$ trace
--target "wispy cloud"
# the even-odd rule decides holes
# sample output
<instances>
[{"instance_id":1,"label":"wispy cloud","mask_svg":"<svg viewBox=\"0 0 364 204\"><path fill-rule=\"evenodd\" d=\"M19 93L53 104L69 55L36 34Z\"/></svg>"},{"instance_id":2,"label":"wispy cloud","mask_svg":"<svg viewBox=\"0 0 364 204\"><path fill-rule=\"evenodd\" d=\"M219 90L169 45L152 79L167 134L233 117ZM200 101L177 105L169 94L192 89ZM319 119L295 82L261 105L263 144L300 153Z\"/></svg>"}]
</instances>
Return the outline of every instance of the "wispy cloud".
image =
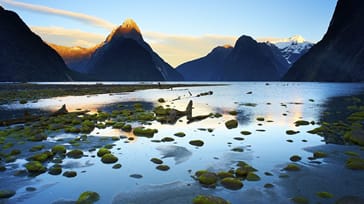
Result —
<instances>
[{"instance_id":1,"label":"wispy cloud","mask_svg":"<svg viewBox=\"0 0 364 204\"><path fill-rule=\"evenodd\" d=\"M144 35L145 40L147 41L158 54L173 66L176 66L184 62L204 56L210 52L214 47L228 44L230 45L234 45L237 38L236 36L213 35L209 34L198 36L193 36L177 35L167 34L152 32L145 32Z\"/></svg>"},{"instance_id":2,"label":"wispy cloud","mask_svg":"<svg viewBox=\"0 0 364 204\"><path fill-rule=\"evenodd\" d=\"M32 26L31 30L41 36L42 39L47 42L66 46L72 46L91 47L103 41L105 37L106 36L104 36L100 34L96 34L74 29L66 29L62 27L48 27Z\"/></svg>"},{"instance_id":3,"label":"wispy cloud","mask_svg":"<svg viewBox=\"0 0 364 204\"><path fill-rule=\"evenodd\" d=\"M40 5L26 3L17 1L9 0L2 0L1 2L4 4L10 5L15 7L32 11L64 17L69 18L80 21L84 23L93 25L104 28L108 30L112 30L115 26L114 24L103 19L85 14L58 9Z\"/></svg>"}]
</instances>

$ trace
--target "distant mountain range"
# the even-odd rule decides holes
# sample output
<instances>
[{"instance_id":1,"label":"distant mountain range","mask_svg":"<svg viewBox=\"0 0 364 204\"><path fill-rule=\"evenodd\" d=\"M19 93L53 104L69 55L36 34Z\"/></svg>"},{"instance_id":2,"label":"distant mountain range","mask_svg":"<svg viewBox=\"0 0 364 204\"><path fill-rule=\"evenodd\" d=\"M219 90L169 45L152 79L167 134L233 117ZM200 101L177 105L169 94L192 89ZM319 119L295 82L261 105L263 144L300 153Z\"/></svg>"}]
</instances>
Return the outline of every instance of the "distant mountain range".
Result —
<instances>
[{"instance_id":1,"label":"distant mountain range","mask_svg":"<svg viewBox=\"0 0 364 204\"><path fill-rule=\"evenodd\" d=\"M331 21L328 29L322 40L312 47L312 49L295 63L282 80L295 81L318 81L345 82L364 81L364 1L354 0L338 0L333 17Z\"/></svg>"},{"instance_id":2,"label":"distant mountain range","mask_svg":"<svg viewBox=\"0 0 364 204\"><path fill-rule=\"evenodd\" d=\"M103 42L96 46L88 49L77 47L67 47L54 45L50 44L63 58L69 67L74 70L86 74L93 79L99 80L116 81L183 81L183 77L176 71L157 54L152 49L143 39L140 29L132 19L127 19L123 24L112 31Z\"/></svg>"},{"instance_id":3,"label":"distant mountain range","mask_svg":"<svg viewBox=\"0 0 364 204\"><path fill-rule=\"evenodd\" d=\"M291 65L311 48L313 44L306 41L300 36L295 36L290 38L264 42L260 43L248 36L242 36L237 41L234 47L228 46L222 46L214 48L209 54L204 57L181 64L176 68L184 77L187 81L248 81L271 80L280 80L282 76L286 73Z\"/></svg>"},{"instance_id":4,"label":"distant mountain range","mask_svg":"<svg viewBox=\"0 0 364 204\"><path fill-rule=\"evenodd\" d=\"M0 5L0 81L14 82L15 81L23 82L30 81L69 81L77 78L77 74L69 69L65 64L61 57L51 48L47 44L43 42L41 38L32 32L16 13L3 9Z\"/></svg>"}]
</instances>

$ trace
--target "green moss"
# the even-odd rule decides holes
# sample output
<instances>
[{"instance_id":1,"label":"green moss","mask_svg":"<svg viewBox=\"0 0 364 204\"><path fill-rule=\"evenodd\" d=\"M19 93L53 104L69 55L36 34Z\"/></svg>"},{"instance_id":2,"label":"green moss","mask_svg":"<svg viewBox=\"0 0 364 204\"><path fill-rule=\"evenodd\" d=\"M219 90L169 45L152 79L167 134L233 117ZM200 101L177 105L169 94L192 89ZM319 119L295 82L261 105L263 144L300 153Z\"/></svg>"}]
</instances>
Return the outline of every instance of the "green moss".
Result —
<instances>
[{"instance_id":1,"label":"green moss","mask_svg":"<svg viewBox=\"0 0 364 204\"><path fill-rule=\"evenodd\" d=\"M252 172L249 172L247 175L246 179L249 181L259 181L261 178L256 174Z\"/></svg>"},{"instance_id":2,"label":"green moss","mask_svg":"<svg viewBox=\"0 0 364 204\"><path fill-rule=\"evenodd\" d=\"M298 133L301 131L287 130L286 133L288 135L293 135Z\"/></svg>"},{"instance_id":3,"label":"green moss","mask_svg":"<svg viewBox=\"0 0 364 204\"><path fill-rule=\"evenodd\" d=\"M253 134L249 131L241 131L240 133L243 135L250 135Z\"/></svg>"},{"instance_id":4,"label":"green moss","mask_svg":"<svg viewBox=\"0 0 364 204\"><path fill-rule=\"evenodd\" d=\"M65 154L66 152L67 151L65 146L63 145L56 145L54 146L53 146L51 150L53 152L51 153L58 154Z\"/></svg>"},{"instance_id":5,"label":"green moss","mask_svg":"<svg viewBox=\"0 0 364 204\"><path fill-rule=\"evenodd\" d=\"M311 124L310 123L310 122L303 120L299 120L294 122L295 126L299 127L297 126L303 126Z\"/></svg>"},{"instance_id":6,"label":"green moss","mask_svg":"<svg viewBox=\"0 0 364 204\"><path fill-rule=\"evenodd\" d=\"M284 169L284 170L289 171L299 171L300 169L301 168L297 165L292 163L293 164L288 164Z\"/></svg>"},{"instance_id":7,"label":"green moss","mask_svg":"<svg viewBox=\"0 0 364 204\"><path fill-rule=\"evenodd\" d=\"M232 190L238 190L242 188L243 187L243 183L238 179L237 178L227 177L228 178L223 178L221 181L221 185L222 185L226 188Z\"/></svg>"},{"instance_id":8,"label":"green moss","mask_svg":"<svg viewBox=\"0 0 364 204\"><path fill-rule=\"evenodd\" d=\"M233 173L224 171L220 171L222 172L218 172L217 175L220 179L226 178L229 177L233 177Z\"/></svg>"},{"instance_id":9,"label":"green moss","mask_svg":"<svg viewBox=\"0 0 364 204\"><path fill-rule=\"evenodd\" d=\"M57 164L53 165L53 166L49 168L48 173L52 175L60 175L62 172L62 166L58 164Z\"/></svg>"},{"instance_id":10,"label":"green moss","mask_svg":"<svg viewBox=\"0 0 364 204\"><path fill-rule=\"evenodd\" d=\"M226 128L230 129L237 128L238 124L238 121L233 119L233 120L226 121L225 124Z\"/></svg>"},{"instance_id":11,"label":"green moss","mask_svg":"<svg viewBox=\"0 0 364 204\"><path fill-rule=\"evenodd\" d=\"M130 124L126 124L128 125L124 125L122 128L123 131L126 132L131 132L132 128Z\"/></svg>"},{"instance_id":12,"label":"green moss","mask_svg":"<svg viewBox=\"0 0 364 204\"><path fill-rule=\"evenodd\" d=\"M190 146L191 145L200 147L204 145L204 142L201 140L193 140L189 141Z\"/></svg>"},{"instance_id":13,"label":"green moss","mask_svg":"<svg viewBox=\"0 0 364 204\"><path fill-rule=\"evenodd\" d=\"M257 117L256 120L259 121L264 121L265 120L264 117Z\"/></svg>"},{"instance_id":14,"label":"green moss","mask_svg":"<svg viewBox=\"0 0 364 204\"><path fill-rule=\"evenodd\" d=\"M290 160L294 162L300 161L302 158L301 157L297 155L294 155L290 157Z\"/></svg>"},{"instance_id":15,"label":"green moss","mask_svg":"<svg viewBox=\"0 0 364 204\"><path fill-rule=\"evenodd\" d=\"M229 114L234 116L238 114L239 113L235 110L231 111L229 111Z\"/></svg>"},{"instance_id":16,"label":"green moss","mask_svg":"<svg viewBox=\"0 0 364 204\"><path fill-rule=\"evenodd\" d=\"M81 194L76 202L76 204L92 204L98 201L100 198L99 194L96 192L90 191L86 191Z\"/></svg>"},{"instance_id":17,"label":"green moss","mask_svg":"<svg viewBox=\"0 0 364 204\"><path fill-rule=\"evenodd\" d=\"M309 204L309 200L307 198L300 196L296 196L291 199L293 203L298 204Z\"/></svg>"},{"instance_id":18,"label":"green moss","mask_svg":"<svg viewBox=\"0 0 364 204\"><path fill-rule=\"evenodd\" d=\"M160 170L161 171L167 171L171 168L169 166L165 165L159 165L155 167L157 168L156 169Z\"/></svg>"},{"instance_id":19,"label":"green moss","mask_svg":"<svg viewBox=\"0 0 364 204\"><path fill-rule=\"evenodd\" d=\"M76 150L72 150L67 153L67 156L74 159L78 159L82 157L83 157L83 151L78 149L74 149Z\"/></svg>"},{"instance_id":20,"label":"green moss","mask_svg":"<svg viewBox=\"0 0 364 204\"><path fill-rule=\"evenodd\" d=\"M108 149L112 149L115 145L116 144L106 144L105 146L104 144L104 148Z\"/></svg>"},{"instance_id":21,"label":"green moss","mask_svg":"<svg viewBox=\"0 0 364 204\"><path fill-rule=\"evenodd\" d=\"M114 129L120 129L126 124L123 122L117 122L111 127Z\"/></svg>"},{"instance_id":22,"label":"green moss","mask_svg":"<svg viewBox=\"0 0 364 204\"><path fill-rule=\"evenodd\" d=\"M73 171L67 171L62 174L62 175L69 178L72 178L77 176L77 172Z\"/></svg>"},{"instance_id":23,"label":"green moss","mask_svg":"<svg viewBox=\"0 0 364 204\"><path fill-rule=\"evenodd\" d=\"M0 189L0 199L6 199L11 197L15 195L16 193L16 192L12 190Z\"/></svg>"},{"instance_id":24,"label":"green moss","mask_svg":"<svg viewBox=\"0 0 364 204\"><path fill-rule=\"evenodd\" d=\"M31 152L33 152L42 150L45 146L43 145L37 145L32 147L28 150Z\"/></svg>"},{"instance_id":25,"label":"green moss","mask_svg":"<svg viewBox=\"0 0 364 204\"><path fill-rule=\"evenodd\" d=\"M227 201L220 197L209 195L199 195L195 197L192 202L194 204L229 204L231 203Z\"/></svg>"},{"instance_id":26,"label":"green moss","mask_svg":"<svg viewBox=\"0 0 364 204\"><path fill-rule=\"evenodd\" d=\"M364 170L364 159L356 157L351 157L353 158L349 158L346 162L346 167L353 170Z\"/></svg>"},{"instance_id":27,"label":"green moss","mask_svg":"<svg viewBox=\"0 0 364 204\"><path fill-rule=\"evenodd\" d=\"M183 132L178 132L174 134L174 136L181 137L183 137L187 135Z\"/></svg>"},{"instance_id":28,"label":"green moss","mask_svg":"<svg viewBox=\"0 0 364 204\"><path fill-rule=\"evenodd\" d=\"M202 173L197 179L199 182L201 184L209 187L209 186L213 187L214 185L215 187L218 180L218 176L214 173L210 172L205 172L207 173Z\"/></svg>"},{"instance_id":29,"label":"green moss","mask_svg":"<svg viewBox=\"0 0 364 204\"><path fill-rule=\"evenodd\" d=\"M118 158L112 154L108 153L108 154L103 155L101 159L102 162L107 164L114 163L118 161Z\"/></svg>"},{"instance_id":30,"label":"green moss","mask_svg":"<svg viewBox=\"0 0 364 204\"><path fill-rule=\"evenodd\" d=\"M160 159L156 158L152 158L150 161L156 164L161 164L164 162Z\"/></svg>"},{"instance_id":31,"label":"green moss","mask_svg":"<svg viewBox=\"0 0 364 204\"><path fill-rule=\"evenodd\" d=\"M14 155L12 156L17 155L21 154L21 151L17 149L13 149L10 153L10 155Z\"/></svg>"},{"instance_id":32,"label":"green moss","mask_svg":"<svg viewBox=\"0 0 364 204\"><path fill-rule=\"evenodd\" d=\"M29 173L41 174L42 173L46 172L47 168L43 166L41 162L37 161L32 161L30 162L26 164L25 163L25 167Z\"/></svg>"},{"instance_id":33,"label":"green moss","mask_svg":"<svg viewBox=\"0 0 364 204\"><path fill-rule=\"evenodd\" d=\"M97 153L98 158L99 157L102 157L103 155L111 153L109 149L104 148L100 148Z\"/></svg>"},{"instance_id":34,"label":"green moss","mask_svg":"<svg viewBox=\"0 0 364 204\"><path fill-rule=\"evenodd\" d=\"M158 132L158 130L156 129L152 129L141 127L137 127L136 129L135 127L133 131L134 135L138 136L142 136L150 138L154 136L154 134Z\"/></svg>"},{"instance_id":35,"label":"green moss","mask_svg":"<svg viewBox=\"0 0 364 204\"><path fill-rule=\"evenodd\" d=\"M317 192L316 194L318 197L328 199L333 197L333 196L331 193L327 192L323 192L325 191L321 192Z\"/></svg>"},{"instance_id":36,"label":"green moss","mask_svg":"<svg viewBox=\"0 0 364 204\"><path fill-rule=\"evenodd\" d=\"M348 151L344 152L346 155L354 157L359 157L360 155L356 152L351 151Z\"/></svg>"},{"instance_id":37,"label":"green moss","mask_svg":"<svg viewBox=\"0 0 364 204\"><path fill-rule=\"evenodd\" d=\"M249 171L248 169L241 167L240 167L235 170L235 174L237 177L244 178L248 175Z\"/></svg>"},{"instance_id":38,"label":"green moss","mask_svg":"<svg viewBox=\"0 0 364 204\"><path fill-rule=\"evenodd\" d=\"M321 151L317 151L313 153L313 157L316 158L322 158L327 157L327 154Z\"/></svg>"}]
</instances>

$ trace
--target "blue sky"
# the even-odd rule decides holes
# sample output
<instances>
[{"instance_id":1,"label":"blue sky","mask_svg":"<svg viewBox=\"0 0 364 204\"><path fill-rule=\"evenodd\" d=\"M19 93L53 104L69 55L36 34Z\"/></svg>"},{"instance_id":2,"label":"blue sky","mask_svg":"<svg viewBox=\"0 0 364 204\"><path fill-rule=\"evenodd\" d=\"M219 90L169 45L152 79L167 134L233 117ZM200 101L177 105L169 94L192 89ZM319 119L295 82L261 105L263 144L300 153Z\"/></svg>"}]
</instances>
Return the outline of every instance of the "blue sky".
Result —
<instances>
[{"instance_id":1,"label":"blue sky","mask_svg":"<svg viewBox=\"0 0 364 204\"><path fill-rule=\"evenodd\" d=\"M163 0L135 0L131 1L117 0L92 1L88 0L50 0L46 1L26 0L0 0L0 4L5 8L17 12L30 27L45 40L54 43L68 45L90 46L99 42L111 31L113 27L121 24L127 18L135 19L145 38L159 54L174 66L188 58L194 58L204 55L215 46L219 46L213 43L228 44L233 44L236 39L243 34L252 36L254 38L285 38L298 34L302 36L307 40L313 42L319 41L326 31L334 10L337 0L202 0L167 1ZM174 42L180 40L187 40L196 46L190 45L185 41ZM80 38L81 33L86 39ZM198 43L199 39L206 42ZM67 36L65 31L70 31ZM72 38L71 33L76 35Z\"/></svg>"}]
</instances>

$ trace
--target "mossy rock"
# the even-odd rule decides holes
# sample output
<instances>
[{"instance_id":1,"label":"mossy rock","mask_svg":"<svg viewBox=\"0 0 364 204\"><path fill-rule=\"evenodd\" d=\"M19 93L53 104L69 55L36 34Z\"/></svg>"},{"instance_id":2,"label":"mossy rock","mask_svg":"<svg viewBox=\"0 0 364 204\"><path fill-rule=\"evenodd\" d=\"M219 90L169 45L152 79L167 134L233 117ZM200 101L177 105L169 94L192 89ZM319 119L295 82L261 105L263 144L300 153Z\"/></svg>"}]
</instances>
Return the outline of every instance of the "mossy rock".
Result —
<instances>
[{"instance_id":1,"label":"mossy rock","mask_svg":"<svg viewBox=\"0 0 364 204\"><path fill-rule=\"evenodd\" d=\"M327 154L324 152L321 151L317 151L313 153L313 157L316 158L322 158L327 157Z\"/></svg>"},{"instance_id":2,"label":"mossy rock","mask_svg":"<svg viewBox=\"0 0 364 204\"><path fill-rule=\"evenodd\" d=\"M231 151L238 152L243 152L244 150L245 149L238 147L234 147L236 148L231 149Z\"/></svg>"},{"instance_id":3,"label":"mossy rock","mask_svg":"<svg viewBox=\"0 0 364 204\"><path fill-rule=\"evenodd\" d=\"M38 135L34 135L30 137L29 136L27 140L30 141L35 142L39 142L47 139L47 135L43 134L36 134Z\"/></svg>"},{"instance_id":4,"label":"mossy rock","mask_svg":"<svg viewBox=\"0 0 364 204\"><path fill-rule=\"evenodd\" d=\"M308 121L303 120L299 120L294 122L295 126L298 126L296 127L301 126L305 126L310 124L310 122Z\"/></svg>"},{"instance_id":5,"label":"mossy rock","mask_svg":"<svg viewBox=\"0 0 364 204\"><path fill-rule=\"evenodd\" d=\"M233 119L233 120L226 121L225 124L226 128L229 129L237 128L238 124L238 121Z\"/></svg>"},{"instance_id":6,"label":"mossy rock","mask_svg":"<svg viewBox=\"0 0 364 204\"><path fill-rule=\"evenodd\" d=\"M217 175L220 179L223 179L229 177L233 177L234 176L233 173L229 172L221 171L222 172L218 172Z\"/></svg>"},{"instance_id":7,"label":"mossy rock","mask_svg":"<svg viewBox=\"0 0 364 204\"><path fill-rule=\"evenodd\" d=\"M98 157L102 157L103 155L111 153L109 149L105 148L100 148L97 153L97 154Z\"/></svg>"},{"instance_id":8,"label":"mossy rock","mask_svg":"<svg viewBox=\"0 0 364 204\"><path fill-rule=\"evenodd\" d=\"M215 187L218 180L218 176L215 173L211 172L205 172L207 173L203 173L199 176L198 176L197 180L198 180L200 184L210 187L211 186Z\"/></svg>"},{"instance_id":9,"label":"mossy rock","mask_svg":"<svg viewBox=\"0 0 364 204\"><path fill-rule=\"evenodd\" d=\"M68 178L72 178L77 176L77 172L73 171L67 171L63 173L63 177L64 176Z\"/></svg>"},{"instance_id":10,"label":"mossy rock","mask_svg":"<svg viewBox=\"0 0 364 204\"><path fill-rule=\"evenodd\" d=\"M161 171L167 171L171 168L169 166L165 165L159 165L155 167L157 168L156 169L160 170Z\"/></svg>"},{"instance_id":11,"label":"mossy rock","mask_svg":"<svg viewBox=\"0 0 364 204\"><path fill-rule=\"evenodd\" d=\"M252 172L249 172L246 177L246 180L251 181L258 181L262 179L256 174Z\"/></svg>"},{"instance_id":12,"label":"mossy rock","mask_svg":"<svg viewBox=\"0 0 364 204\"><path fill-rule=\"evenodd\" d=\"M56 164L49 168L48 173L52 175L60 175L62 172L62 166L58 164Z\"/></svg>"},{"instance_id":13,"label":"mossy rock","mask_svg":"<svg viewBox=\"0 0 364 204\"><path fill-rule=\"evenodd\" d=\"M195 172L195 176L198 177L205 173L209 173L208 172L207 170L199 170Z\"/></svg>"},{"instance_id":14,"label":"mossy rock","mask_svg":"<svg viewBox=\"0 0 364 204\"><path fill-rule=\"evenodd\" d=\"M174 134L174 136L181 137L183 137L187 135L183 132L178 132Z\"/></svg>"},{"instance_id":15,"label":"mossy rock","mask_svg":"<svg viewBox=\"0 0 364 204\"><path fill-rule=\"evenodd\" d=\"M273 188L274 186L274 185L270 183L266 183L264 186L264 188Z\"/></svg>"},{"instance_id":16,"label":"mossy rock","mask_svg":"<svg viewBox=\"0 0 364 204\"><path fill-rule=\"evenodd\" d=\"M108 154L103 155L101 159L102 162L107 164L114 163L118 161L118 158L112 154L108 153Z\"/></svg>"},{"instance_id":17,"label":"mossy rock","mask_svg":"<svg viewBox=\"0 0 364 204\"><path fill-rule=\"evenodd\" d=\"M0 199L6 199L11 197L15 195L16 193L16 192L12 190L0 189Z\"/></svg>"},{"instance_id":18,"label":"mossy rock","mask_svg":"<svg viewBox=\"0 0 364 204\"><path fill-rule=\"evenodd\" d=\"M240 167L236 169L235 172L236 177L244 178L248 175L249 171L248 169L241 167Z\"/></svg>"},{"instance_id":19,"label":"mossy rock","mask_svg":"<svg viewBox=\"0 0 364 204\"><path fill-rule=\"evenodd\" d=\"M351 157L353 158L349 158L346 162L346 167L353 170L364 170L364 159L356 157Z\"/></svg>"},{"instance_id":20,"label":"mossy rock","mask_svg":"<svg viewBox=\"0 0 364 204\"><path fill-rule=\"evenodd\" d=\"M111 127L114 129L122 129L120 128L124 127L125 123L123 122L117 122Z\"/></svg>"},{"instance_id":21,"label":"mossy rock","mask_svg":"<svg viewBox=\"0 0 364 204\"><path fill-rule=\"evenodd\" d=\"M256 119L257 121L261 121L261 122L265 120L264 117L257 117Z\"/></svg>"},{"instance_id":22,"label":"mossy rock","mask_svg":"<svg viewBox=\"0 0 364 204\"><path fill-rule=\"evenodd\" d=\"M74 150L72 150L67 153L67 155L69 158L78 159L82 157L84 156L82 155L84 155L82 150L76 149Z\"/></svg>"},{"instance_id":23,"label":"mossy rock","mask_svg":"<svg viewBox=\"0 0 364 204\"><path fill-rule=\"evenodd\" d=\"M151 158L153 159L149 160L155 164L161 164L164 162L160 159L156 158Z\"/></svg>"},{"instance_id":24,"label":"mossy rock","mask_svg":"<svg viewBox=\"0 0 364 204\"><path fill-rule=\"evenodd\" d=\"M134 135L139 136L143 136L148 137L150 138L154 136L154 134L158 132L158 130L156 129L152 129L141 127L136 127L138 128L134 128L133 131Z\"/></svg>"},{"instance_id":25,"label":"mossy rock","mask_svg":"<svg viewBox=\"0 0 364 204\"><path fill-rule=\"evenodd\" d=\"M323 191L324 192L317 192L316 194L318 197L328 199L334 197L331 193Z\"/></svg>"},{"instance_id":26,"label":"mossy rock","mask_svg":"<svg viewBox=\"0 0 364 204\"><path fill-rule=\"evenodd\" d=\"M76 204L92 204L96 202L100 199L100 195L96 192L90 191L86 191L82 193L79 197L76 202Z\"/></svg>"},{"instance_id":27,"label":"mossy rock","mask_svg":"<svg viewBox=\"0 0 364 204\"><path fill-rule=\"evenodd\" d=\"M289 171L299 171L300 169L300 167L298 165L294 164L288 164L284 169L284 170Z\"/></svg>"},{"instance_id":28,"label":"mossy rock","mask_svg":"<svg viewBox=\"0 0 364 204\"><path fill-rule=\"evenodd\" d=\"M229 111L229 114L235 116L239 113L235 110L231 110L233 111Z\"/></svg>"},{"instance_id":29,"label":"mossy rock","mask_svg":"<svg viewBox=\"0 0 364 204\"><path fill-rule=\"evenodd\" d=\"M219 118L223 116L223 115L219 113L215 113L214 116L215 118Z\"/></svg>"},{"instance_id":30,"label":"mossy rock","mask_svg":"<svg viewBox=\"0 0 364 204\"><path fill-rule=\"evenodd\" d=\"M51 150L53 154L65 154L66 152L67 151L65 146L63 145L56 145L54 146L53 146Z\"/></svg>"},{"instance_id":31,"label":"mossy rock","mask_svg":"<svg viewBox=\"0 0 364 204\"><path fill-rule=\"evenodd\" d=\"M209 195L199 195L195 197L192 202L194 204L229 204L231 203L227 201L220 197Z\"/></svg>"},{"instance_id":32,"label":"mossy rock","mask_svg":"<svg viewBox=\"0 0 364 204\"><path fill-rule=\"evenodd\" d=\"M355 157L359 157L360 155L356 152L351 151L347 151L343 153L346 154L348 156Z\"/></svg>"},{"instance_id":33,"label":"mossy rock","mask_svg":"<svg viewBox=\"0 0 364 204\"><path fill-rule=\"evenodd\" d=\"M131 132L132 128L130 124L126 124L128 125L124 125L121 129L125 132Z\"/></svg>"},{"instance_id":34,"label":"mossy rock","mask_svg":"<svg viewBox=\"0 0 364 204\"><path fill-rule=\"evenodd\" d=\"M41 162L37 161L32 161L27 163L26 162L25 167L29 173L40 174L46 172L47 168L44 166L43 166Z\"/></svg>"},{"instance_id":35,"label":"mossy rock","mask_svg":"<svg viewBox=\"0 0 364 204\"><path fill-rule=\"evenodd\" d=\"M160 103L165 103L166 102L164 98L159 98L158 101Z\"/></svg>"},{"instance_id":36,"label":"mossy rock","mask_svg":"<svg viewBox=\"0 0 364 204\"><path fill-rule=\"evenodd\" d=\"M111 167L114 169L119 169L123 166L120 164L116 164Z\"/></svg>"},{"instance_id":37,"label":"mossy rock","mask_svg":"<svg viewBox=\"0 0 364 204\"><path fill-rule=\"evenodd\" d=\"M292 135L297 134L301 131L287 130L286 133L288 135Z\"/></svg>"},{"instance_id":38,"label":"mossy rock","mask_svg":"<svg viewBox=\"0 0 364 204\"><path fill-rule=\"evenodd\" d=\"M14 156L17 155L21 154L21 150L15 149L13 149L10 153L10 155Z\"/></svg>"},{"instance_id":39,"label":"mossy rock","mask_svg":"<svg viewBox=\"0 0 364 204\"><path fill-rule=\"evenodd\" d=\"M290 157L290 160L294 162L300 161L302 158L301 157L297 155L294 155Z\"/></svg>"},{"instance_id":40,"label":"mossy rock","mask_svg":"<svg viewBox=\"0 0 364 204\"><path fill-rule=\"evenodd\" d=\"M235 137L232 139L239 141L243 141L245 139L241 137Z\"/></svg>"},{"instance_id":41,"label":"mossy rock","mask_svg":"<svg viewBox=\"0 0 364 204\"><path fill-rule=\"evenodd\" d=\"M1 165L0 166L0 172L6 171L6 167Z\"/></svg>"},{"instance_id":42,"label":"mossy rock","mask_svg":"<svg viewBox=\"0 0 364 204\"><path fill-rule=\"evenodd\" d=\"M200 147L204 145L204 142L201 140L193 140L189 141L189 144L195 146Z\"/></svg>"},{"instance_id":43,"label":"mossy rock","mask_svg":"<svg viewBox=\"0 0 364 204\"><path fill-rule=\"evenodd\" d=\"M239 179L230 177L226 177L221 180L221 185L228 189L233 190L238 190L242 188L243 186L243 184Z\"/></svg>"},{"instance_id":44,"label":"mossy rock","mask_svg":"<svg viewBox=\"0 0 364 204\"><path fill-rule=\"evenodd\" d=\"M250 135L253 134L249 131L241 131L240 133L243 135Z\"/></svg>"},{"instance_id":45,"label":"mossy rock","mask_svg":"<svg viewBox=\"0 0 364 204\"><path fill-rule=\"evenodd\" d=\"M296 196L291 199L293 203L298 204L309 204L309 200L307 198L300 196Z\"/></svg>"},{"instance_id":46,"label":"mossy rock","mask_svg":"<svg viewBox=\"0 0 364 204\"><path fill-rule=\"evenodd\" d=\"M170 137L165 137L160 140L163 142L170 142L174 141L174 139Z\"/></svg>"}]
</instances>

